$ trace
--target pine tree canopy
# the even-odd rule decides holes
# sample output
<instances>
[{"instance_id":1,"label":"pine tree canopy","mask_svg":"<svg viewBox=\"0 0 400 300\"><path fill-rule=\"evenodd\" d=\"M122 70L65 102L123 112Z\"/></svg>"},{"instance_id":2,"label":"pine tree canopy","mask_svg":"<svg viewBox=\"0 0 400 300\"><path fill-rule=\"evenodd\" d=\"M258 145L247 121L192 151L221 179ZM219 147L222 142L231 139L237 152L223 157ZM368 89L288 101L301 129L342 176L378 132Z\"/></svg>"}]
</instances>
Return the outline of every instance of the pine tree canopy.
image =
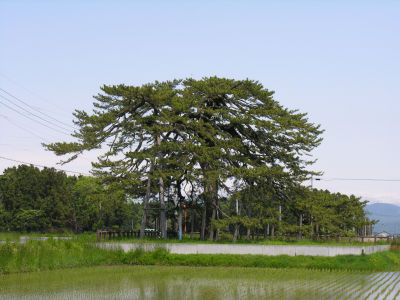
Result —
<instances>
[{"instance_id":1,"label":"pine tree canopy","mask_svg":"<svg viewBox=\"0 0 400 300\"><path fill-rule=\"evenodd\" d=\"M320 144L322 131L319 126L309 122L306 114L285 108L272 98L273 92L266 89L258 82L249 80L237 80L213 77L199 80L190 79L165 82L156 82L137 87L122 85L101 87L102 93L95 96L94 109L91 113L75 111L75 124L80 128L74 135L78 141L73 143L55 143L44 146L58 155L73 154L66 161L68 162L84 151L101 148L106 149L104 153L94 165L98 173L139 180L149 172L151 160L157 166L153 176L158 176L178 178L183 177L187 180L203 177L203 181L225 181L229 179L237 179L253 183L261 179L283 185L302 182L312 173L305 168L314 161L307 159L310 152Z\"/></svg>"}]
</instances>

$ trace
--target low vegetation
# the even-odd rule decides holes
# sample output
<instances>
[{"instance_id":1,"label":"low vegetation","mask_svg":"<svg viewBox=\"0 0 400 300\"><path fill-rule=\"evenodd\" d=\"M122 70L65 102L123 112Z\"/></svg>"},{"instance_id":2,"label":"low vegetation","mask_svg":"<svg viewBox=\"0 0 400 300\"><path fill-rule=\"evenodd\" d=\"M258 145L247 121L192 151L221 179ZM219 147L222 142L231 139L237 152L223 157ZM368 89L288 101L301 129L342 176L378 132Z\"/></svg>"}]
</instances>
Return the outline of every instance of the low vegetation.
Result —
<instances>
[{"instance_id":1,"label":"low vegetation","mask_svg":"<svg viewBox=\"0 0 400 300\"><path fill-rule=\"evenodd\" d=\"M51 239L44 241L38 241L32 240L22 244L9 242L4 244L0 244L0 273L6 273L27 272L65 268L104 265L175 265L198 266L227 266L273 268L299 268L329 270L385 271L400 270L400 251L393 250L370 255L352 256L323 257L301 256L292 257L286 256L238 255L203 255L199 254L193 255L184 255L172 254L162 249L147 253L140 249L126 253L119 250L105 250L95 247L92 243L92 237L82 236L74 240L58 241Z\"/></svg>"}]
</instances>

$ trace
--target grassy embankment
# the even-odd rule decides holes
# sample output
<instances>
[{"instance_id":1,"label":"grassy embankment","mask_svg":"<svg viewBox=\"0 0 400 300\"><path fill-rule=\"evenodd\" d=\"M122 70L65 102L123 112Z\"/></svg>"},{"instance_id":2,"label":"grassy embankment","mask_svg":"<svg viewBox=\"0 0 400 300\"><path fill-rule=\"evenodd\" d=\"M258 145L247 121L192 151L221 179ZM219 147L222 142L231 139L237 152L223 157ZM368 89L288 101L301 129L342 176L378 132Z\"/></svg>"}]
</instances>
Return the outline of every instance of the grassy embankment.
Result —
<instances>
[{"instance_id":1,"label":"grassy embankment","mask_svg":"<svg viewBox=\"0 0 400 300\"><path fill-rule=\"evenodd\" d=\"M284 256L240 255L225 255L221 254L209 255L202 254L186 255L173 254L161 249L148 253L140 249L126 253L119 250L103 250L93 246L93 236L84 235L68 241L49 240L45 241L30 241L24 244L12 243L0 244L0 273L7 273L26 272L76 267L103 265L174 265L197 266L228 266L274 268L297 268L335 270L374 271L400 271L400 251L396 249L371 255L326 257L298 256L294 257Z\"/></svg>"},{"instance_id":2,"label":"grassy embankment","mask_svg":"<svg viewBox=\"0 0 400 300\"><path fill-rule=\"evenodd\" d=\"M341 238L341 240L331 239L327 240L325 239L313 240L304 238L300 240L294 238L282 240L282 238L278 236L274 238L262 239L264 238L245 240L247 239L238 239L235 244L273 245L314 245L347 246L357 246L380 245L384 245L389 244L385 241L377 241L376 243L370 242L364 242L364 243L356 241L352 238ZM182 240L175 238L170 238L165 240L157 238L146 238L142 239L129 237L117 238L111 240L111 242L134 243L190 243L213 244L232 244L232 238L230 237L217 241L200 240L198 235L191 239L188 234L187 237L183 236ZM19 241L22 236L32 237L32 238L45 236L49 237L64 236L77 237L77 235L72 234L53 234L31 233L7 232L0 232L0 241ZM84 239L89 242L96 242L97 238L96 233L86 233L78 235L81 240Z\"/></svg>"}]
</instances>

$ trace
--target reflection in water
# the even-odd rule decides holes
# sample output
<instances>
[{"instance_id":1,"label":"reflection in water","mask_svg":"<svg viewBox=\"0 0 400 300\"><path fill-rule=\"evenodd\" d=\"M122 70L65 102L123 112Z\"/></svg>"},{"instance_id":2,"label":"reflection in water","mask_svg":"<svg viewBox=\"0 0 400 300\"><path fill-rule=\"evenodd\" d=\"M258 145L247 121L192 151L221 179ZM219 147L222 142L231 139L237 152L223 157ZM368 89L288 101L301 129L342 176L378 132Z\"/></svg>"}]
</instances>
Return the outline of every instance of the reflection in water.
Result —
<instances>
[{"instance_id":1,"label":"reflection in water","mask_svg":"<svg viewBox=\"0 0 400 300\"><path fill-rule=\"evenodd\" d=\"M7 299L339 299L343 298L358 299L394 299L400 295L400 272L372 273L338 272L292 269L280 269L205 267L128 266L114 266L112 267L99 267L50 271L25 274L0 275L0 299Z\"/></svg>"}]
</instances>

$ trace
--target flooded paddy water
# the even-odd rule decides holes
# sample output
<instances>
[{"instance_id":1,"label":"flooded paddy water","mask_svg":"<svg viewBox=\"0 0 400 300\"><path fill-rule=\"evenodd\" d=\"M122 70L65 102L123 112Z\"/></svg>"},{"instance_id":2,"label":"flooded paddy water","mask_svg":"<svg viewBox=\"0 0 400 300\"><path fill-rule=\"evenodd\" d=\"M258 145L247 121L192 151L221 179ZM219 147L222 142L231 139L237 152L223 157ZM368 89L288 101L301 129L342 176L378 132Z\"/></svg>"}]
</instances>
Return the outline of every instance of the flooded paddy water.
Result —
<instances>
[{"instance_id":1,"label":"flooded paddy water","mask_svg":"<svg viewBox=\"0 0 400 300\"><path fill-rule=\"evenodd\" d=\"M59 270L29 273L0 275L0 299L7 299L393 299L400 298L400 272L382 272L378 273L344 272L297 269L276 269L221 267L133 266L110 266Z\"/></svg>"}]
</instances>

